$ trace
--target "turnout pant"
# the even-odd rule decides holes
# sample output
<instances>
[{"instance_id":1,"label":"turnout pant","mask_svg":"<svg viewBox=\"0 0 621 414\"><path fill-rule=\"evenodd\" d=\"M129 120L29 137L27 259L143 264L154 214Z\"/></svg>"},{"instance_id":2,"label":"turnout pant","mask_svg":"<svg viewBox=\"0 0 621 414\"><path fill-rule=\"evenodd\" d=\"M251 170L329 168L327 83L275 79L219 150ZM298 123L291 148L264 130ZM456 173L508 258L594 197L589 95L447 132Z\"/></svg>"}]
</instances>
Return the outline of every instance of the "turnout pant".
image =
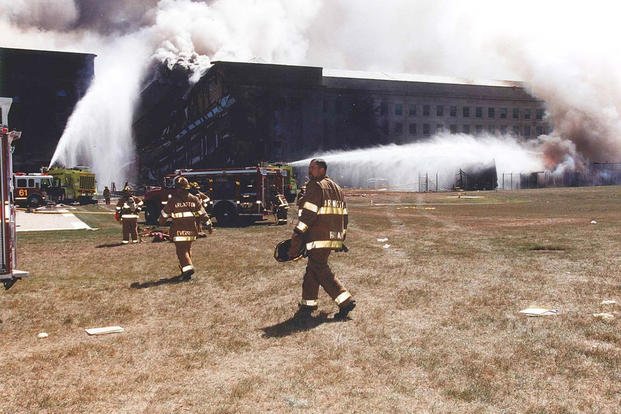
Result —
<instances>
[{"instance_id":1,"label":"turnout pant","mask_svg":"<svg viewBox=\"0 0 621 414\"><path fill-rule=\"evenodd\" d=\"M179 262L179 266L182 272L185 272L193 268L191 257L191 249L192 241L175 241L176 252Z\"/></svg>"},{"instance_id":2,"label":"turnout pant","mask_svg":"<svg viewBox=\"0 0 621 414\"><path fill-rule=\"evenodd\" d=\"M303 307L316 308L319 290L320 285L340 308L351 301L351 295L345 288L331 270L328 264L328 258L331 252L331 249L313 249L308 252L308 261L302 285L302 300L299 304Z\"/></svg>"},{"instance_id":3,"label":"turnout pant","mask_svg":"<svg viewBox=\"0 0 621 414\"><path fill-rule=\"evenodd\" d=\"M122 227L123 243L125 244L130 242L130 235L134 242L138 242L137 223L137 218L122 218Z\"/></svg>"}]
</instances>

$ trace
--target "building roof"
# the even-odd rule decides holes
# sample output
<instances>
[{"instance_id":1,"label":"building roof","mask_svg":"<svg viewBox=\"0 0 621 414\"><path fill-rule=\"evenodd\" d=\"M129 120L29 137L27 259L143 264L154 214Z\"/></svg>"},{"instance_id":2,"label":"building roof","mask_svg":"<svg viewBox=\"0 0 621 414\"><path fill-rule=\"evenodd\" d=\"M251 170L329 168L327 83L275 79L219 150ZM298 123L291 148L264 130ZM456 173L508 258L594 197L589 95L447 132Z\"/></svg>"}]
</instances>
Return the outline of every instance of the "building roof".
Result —
<instances>
[{"instance_id":1,"label":"building roof","mask_svg":"<svg viewBox=\"0 0 621 414\"><path fill-rule=\"evenodd\" d=\"M93 56L97 56L96 54L90 53L75 52L63 51L47 50L31 49L11 48L1 47L0 45L0 52L26 55L27 54L52 55L80 55Z\"/></svg>"},{"instance_id":2,"label":"building roof","mask_svg":"<svg viewBox=\"0 0 621 414\"><path fill-rule=\"evenodd\" d=\"M503 87L524 87L523 82L502 80L480 80L430 75L402 73L396 74L378 71L359 71L336 69L329 69L323 68L323 77L357 79L367 79L393 81L449 84L464 85L488 86Z\"/></svg>"}]
</instances>

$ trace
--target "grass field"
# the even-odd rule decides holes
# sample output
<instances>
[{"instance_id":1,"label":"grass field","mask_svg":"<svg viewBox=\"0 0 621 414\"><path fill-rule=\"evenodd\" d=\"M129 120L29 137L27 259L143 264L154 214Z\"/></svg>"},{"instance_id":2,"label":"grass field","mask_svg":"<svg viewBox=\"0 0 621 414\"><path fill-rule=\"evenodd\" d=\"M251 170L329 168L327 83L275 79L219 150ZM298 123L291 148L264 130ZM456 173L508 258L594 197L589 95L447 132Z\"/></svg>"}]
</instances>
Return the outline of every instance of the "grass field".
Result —
<instances>
[{"instance_id":1,"label":"grass field","mask_svg":"<svg viewBox=\"0 0 621 414\"><path fill-rule=\"evenodd\" d=\"M621 411L621 309L599 305L604 300L621 301L621 186L503 192L425 194L349 191L347 200L351 223L347 242L351 252L331 255L332 268L359 302L349 321L335 322L330 319L336 308L322 290L317 318L305 323L290 321L300 297L305 262L277 264L272 257L274 244L290 235L293 226L259 225L243 228L216 228L213 235L194 243L193 254L198 274L188 283L166 283L178 273L173 244L144 242L137 245L119 246L120 228L110 215L98 214L104 207L90 206L81 217L99 231L19 233L18 242L19 267L32 275L0 295L0 413L46 413L299 412L564 413L587 412L612 413ZM526 317L518 312L532 305L560 310L556 316ZM84 328L121 325L125 333L88 337ZM615 311L615 320L598 320L592 313ZM49 332L49 338L37 339L38 332Z\"/></svg>"}]
</instances>

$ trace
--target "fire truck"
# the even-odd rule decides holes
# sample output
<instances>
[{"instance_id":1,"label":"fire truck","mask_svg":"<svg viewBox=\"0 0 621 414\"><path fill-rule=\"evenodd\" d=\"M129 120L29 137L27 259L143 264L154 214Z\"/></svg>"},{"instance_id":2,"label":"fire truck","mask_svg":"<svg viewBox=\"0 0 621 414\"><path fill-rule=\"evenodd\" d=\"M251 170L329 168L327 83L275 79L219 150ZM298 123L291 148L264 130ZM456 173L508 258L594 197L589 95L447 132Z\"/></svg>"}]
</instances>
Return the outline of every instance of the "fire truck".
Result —
<instances>
[{"instance_id":1,"label":"fire truck","mask_svg":"<svg viewBox=\"0 0 621 414\"><path fill-rule=\"evenodd\" d=\"M9 130L6 126L8 123L8 113L12 103L12 98L2 98L0 100L0 112L1 116L0 131L0 203L5 207L0 209L0 280L6 289L10 288L17 280L28 275L29 273L15 269L17 265L16 248L16 236L15 209L13 204L12 179L12 154L11 147L13 142L21 137L21 133L14 131L9 132Z\"/></svg>"},{"instance_id":2,"label":"fire truck","mask_svg":"<svg viewBox=\"0 0 621 414\"><path fill-rule=\"evenodd\" d=\"M296 199L298 192L298 188L297 183L294 172L293 166L286 163L278 162L273 162L269 163L263 163L260 165L273 168L279 168L283 170L287 173L287 177L285 179L285 186L283 190L283 194L288 202L292 202Z\"/></svg>"},{"instance_id":3,"label":"fire truck","mask_svg":"<svg viewBox=\"0 0 621 414\"><path fill-rule=\"evenodd\" d=\"M288 204L282 195L284 191L288 175L287 171L279 168L255 166L253 167L221 169L181 169L165 176L163 187L158 187L146 192L144 199L145 205L145 219L148 224L156 224L162 208L167 203L168 197L174 190L174 178L181 175L191 182L196 182L200 185L201 191L208 195L211 200L210 215L215 216L219 226L230 226L244 222L253 222L266 219L270 216L275 215L279 224L286 224Z\"/></svg>"},{"instance_id":4,"label":"fire truck","mask_svg":"<svg viewBox=\"0 0 621 414\"><path fill-rule=\"evenodd\" d=\"M89 168L84 166L78 166L73 168L53 167L49 169L42 169L43 172L53 177L53 186L47 191L49 196L53 201L60 202L86 204L95 203L93 198L96 193L96 183L95 174L91 172Z\"/></svg>"},{"instance_id":5,"label":"fire truck","mask_svg":"<svg viewBox=\"0 0 621 414\"><path fill-rule=\"evenodd\" d=\"M46 175L38 173L25 173L17 172L13 174L13 196L15 204L24 207L35 208L45 204L49 198L47 192L53 185L54 177L50 175Z\"/></svg>"}]
</instances>

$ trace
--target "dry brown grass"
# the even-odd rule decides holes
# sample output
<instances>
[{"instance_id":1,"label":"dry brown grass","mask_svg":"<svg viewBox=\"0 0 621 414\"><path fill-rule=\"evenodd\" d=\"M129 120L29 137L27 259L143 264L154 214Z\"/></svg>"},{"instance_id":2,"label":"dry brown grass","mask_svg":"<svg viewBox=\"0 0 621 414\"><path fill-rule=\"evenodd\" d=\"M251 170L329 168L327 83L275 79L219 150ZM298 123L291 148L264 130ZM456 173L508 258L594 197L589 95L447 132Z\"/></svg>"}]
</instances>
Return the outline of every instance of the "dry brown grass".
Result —
<instances>
[{"instance_id":1,"label":"dry brown grass","mask_svg":"<svg viewBox=\"0 0 621 414\"><path fill-rule=\"evenodd\" d=\"M618 319L608 322L592 318L603 298L621 300L620 187L477 193L480 198L458 199L452 194L432 194L349 192L350 221L349 254L333 254L331 266L359 301L349 322L331 322L335 308L323 291L320 296L320 316L306 324L287 323L299 299L304 262L277 264L272 257L272 246L289 235L292 227L260 225L245 228L217 229L212 237L195 242L193 251L198 273L190 283L152 283L178 274L172 244L144 242L134 246L110 247L120 239L119 227L108 216L85 215L100 231L19 234L19 266L33 275L0 295L0 376L2 413L130 412L157 413L182 412L497 412L518 413L618 412L621 405L621 333ZM530 304L561 309L558 317L526 318L517 313ZM126 333L95 337L86 336L84 328L119 324ZM384 250L377 237L389 237L390 248ZM51 334L46 340L35 338L42 330ZM133 282L145 288L130 288Z\"/></svg>"}]
</instances>

